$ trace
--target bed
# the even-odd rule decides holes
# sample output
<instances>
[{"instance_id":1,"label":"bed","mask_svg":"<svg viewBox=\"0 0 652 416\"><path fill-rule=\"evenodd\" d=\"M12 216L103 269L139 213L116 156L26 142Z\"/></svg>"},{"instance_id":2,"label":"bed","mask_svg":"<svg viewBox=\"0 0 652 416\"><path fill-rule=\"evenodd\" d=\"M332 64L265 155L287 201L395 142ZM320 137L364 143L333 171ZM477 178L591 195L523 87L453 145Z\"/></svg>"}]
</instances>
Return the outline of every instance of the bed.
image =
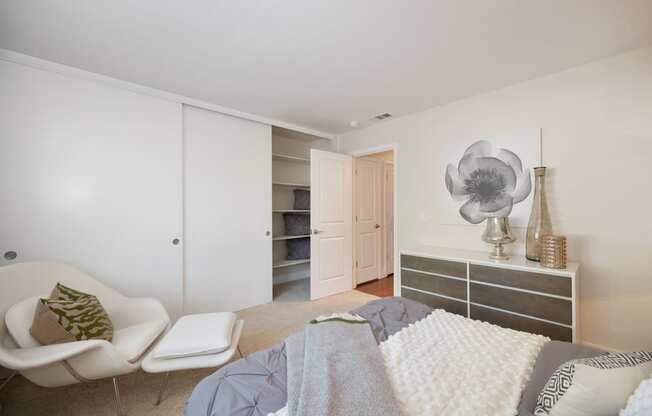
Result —
<instances>
[{"instance_id":1,"label":"bed","mask_svg":"<svg viewBox=\"0 0 652 416\"><path fill-rule=\"evenodd\" d=\"M266 416L284 407L287 401L287 363L286 344L282 343L272 348L257 352L224 367L204 379L196 386L187 403L184 412L184 416ZM376 300L350 312L368 320L377 343L381 343L401 330L433 314L433 309L420 303L405 298L396 297ZM584 345L555 341L548 341L538 351L532 372L520 398L518 409L518 416L531 416L539 393L551 375L559 365L571 359L593 357L604 352Z\"/></svg>"}]
</instances>

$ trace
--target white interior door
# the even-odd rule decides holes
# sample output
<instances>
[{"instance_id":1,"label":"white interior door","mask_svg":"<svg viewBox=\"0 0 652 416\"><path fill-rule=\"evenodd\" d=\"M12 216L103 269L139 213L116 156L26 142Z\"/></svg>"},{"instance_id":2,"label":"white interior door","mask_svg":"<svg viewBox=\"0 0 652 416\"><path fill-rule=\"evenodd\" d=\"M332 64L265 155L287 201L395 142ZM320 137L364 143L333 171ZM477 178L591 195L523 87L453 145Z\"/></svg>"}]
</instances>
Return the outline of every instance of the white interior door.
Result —
<instances>
[{"instance_id":1,"label":"white interior door","mask_svg":"<svg viewBox=\"0 0 652 416\"><path fill-rule=\"evenodd\" d=\"M159 298L173 317L180 315L182 304L182 240L175 246L172 239L182 239L182 112L180 104L85 80L69 77L0 60L0 204L0 265L26 261L61 261L80 268L125 295ZM14 251L17 255L16 259L5 258L2 254Z\"/></svg>"},{"instance_id":2,"label":"white interior door","mask_svg":"<svg viewBox=\"0 0 652 416\"><path fill-rule=\"evenodd\" d=\"M388 275L394 273L394 165L390 163L385 163L385 228L384 228L386 237L385 252L386 263L385 274Z\"/></svg>"},{"instance_id":3,"label":"white interior door","mask_svg":"<svg viewBox=\"0 0 652 416\"><path fill-rule=\"evenodd\" d=\"M185 175L184 201L185 245L185 313L195 313L217 311L232 311L272 301L272 237L266 233L271 230L272 216L271 162L271 126L184 105Z\"/></svg>"},{"instance_id":4,"label":"white interior door","mask_svg":"<svg viewBox=\"0 0 652 416\"><path fill-rule=\"evenodd\" d=\"M311 299L316 299L349 290L353 288L352 268L352 156L311 149L311 226L312 230L311 241Z\"/></svg>"},{"instance_id":5,"label":"white interior door","mask_svg":"<svg viewBox=\"0 0 652 416\"><path fill-rule=\"evenodd\" d=\"M356 266L356 285L381 277L384 259L382 255L383 244L382 235L382 214L384 202L382 196L383 161L360 158L355 161L356 176L355 181L355 202L356 212L355 239L356 248L355 252Z\"/></svg>"}]
</instances>

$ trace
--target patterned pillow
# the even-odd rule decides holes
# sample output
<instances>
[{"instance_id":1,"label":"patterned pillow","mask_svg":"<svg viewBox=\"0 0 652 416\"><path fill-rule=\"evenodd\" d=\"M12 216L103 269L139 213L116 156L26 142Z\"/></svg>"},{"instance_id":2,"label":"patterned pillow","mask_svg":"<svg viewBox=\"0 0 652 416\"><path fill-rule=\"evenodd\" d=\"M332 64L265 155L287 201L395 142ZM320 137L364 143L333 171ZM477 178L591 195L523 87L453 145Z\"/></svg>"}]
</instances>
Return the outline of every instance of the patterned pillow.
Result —
<instances>
[{"instance_id":1,"label":"patterned pillow","mask_svg":"<svg viewBox=\"0 0 652 416\"><path fill-rule=\"evenodd\" d=\"M628 398L636 388L652 371L652 352L633 352L631 353L613 353L591 358L572 360L560 366L550 378L538 398L534 413L538 416L612 416L618 414L619 410L623 408Z\"/></svg>"},{"instance_id":2,"label":"patterned pillow","mask_svg":"<svg viewBox=\"0 0 652 416\"><path fill-rule=\"evenodd\" d=\"M30 333L36 340L45 345L92 339L103 339L111 342L113 335L113 325L97 297L71 289L59 283L53 291L51 299L39 299Z\"/></svg>"},{"instance_id":3,"label":"patterned pillow","mask_svg":"<svg viewBox=\"0 0 652 416\"><path fill-rule=\"evenodd\" d=\"M626 408L620 412L620 416L643 416L652 415L652 377L642 382L636 390L630 397L628 400Z\"/></svg>"},{"instance_id":4,"label":"patterned pillow","mask_svg":"<svg viewBox=\"0 0 652 416\"><path fill-rule=\"evenodd\" d=\"M68 287L58 282L50 295L50 299L56 299L73 301L77 301L83 297L94 296L74 289Z\"/></svg>"}]
</instances>

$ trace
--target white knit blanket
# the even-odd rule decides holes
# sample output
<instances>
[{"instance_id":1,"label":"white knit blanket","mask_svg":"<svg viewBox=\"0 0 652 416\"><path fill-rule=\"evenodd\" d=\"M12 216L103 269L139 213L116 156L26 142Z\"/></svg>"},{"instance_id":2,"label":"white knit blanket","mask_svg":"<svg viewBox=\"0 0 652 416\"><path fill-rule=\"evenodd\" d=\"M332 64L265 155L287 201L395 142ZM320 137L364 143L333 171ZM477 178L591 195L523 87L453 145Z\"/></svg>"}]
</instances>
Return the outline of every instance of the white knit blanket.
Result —
<instances>
[{"instance_id":1,"label":"white knit blanket","mask_svg":"<svg viewBox=\"0 0 652 416\"><path fill-rule=\"evenodd\" d=\"M386 367L402 416L513 416L518 414L517 408L524 388L529 380L535 361L543 344L550 340L546 337L516 331L469 319L440 310L435 310L427 317L399 331L380 345ZM269 416L288 416L286 407Z\"/></svg>"},{"instance_id":2,"label":"white knit blanket","mask_svg":"<svg viewBox=\"0 0 652 416\"><path fill-rule=\"evenodd\" d=\"M401 414L407 416L436 415L459 416L516 416L522 391L527 383L540 349L549 339L545 337L507 329L483 322L472 320L436 309L432 314L393 335L380 346L391 382L401 409Z\"/></svg>"}]
</instances>

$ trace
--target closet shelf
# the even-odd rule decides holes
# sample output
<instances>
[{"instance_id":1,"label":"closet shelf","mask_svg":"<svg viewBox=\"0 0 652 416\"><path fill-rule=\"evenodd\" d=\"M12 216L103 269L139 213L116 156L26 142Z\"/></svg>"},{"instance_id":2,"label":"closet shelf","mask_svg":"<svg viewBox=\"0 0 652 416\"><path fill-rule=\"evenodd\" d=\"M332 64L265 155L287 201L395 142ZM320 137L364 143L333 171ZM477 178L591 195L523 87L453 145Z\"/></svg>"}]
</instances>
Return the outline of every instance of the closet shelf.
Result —
<instances>
[{"instance_id":1,"label":"closet shelf","mask_svg":"<svg viewBox=\"0 0 652 416\"><path fill-rule=\"evenodd\" d=\"M276 210L276 209L272 211L275 213L304 213L309 214L310 212L310 210L296 210L288 209L282 210L284 209Z\"/></svg>"},{"instance_id":2,"label":"closet shelf","mask_svg":"<svg viewBox=\"0 0 652 416\"><path fill-rule=\"evenodd\" d=\"M277 241L282 240L297 239L302 238L306 238L310 237L309 233L308 235L287 235L277 236L273 237L273 240Z\"/></svg>"},{"instance_id":3,"label":"closet shelf","mask_svg":"<svg viewBox=\"0 0 652 416\"><path fill-rule=\"evenodd\" d=\"M273 264L273 268L278 268L285 267L302 264L310 263L310 259L303 259L301 260L287 260L281 261L275 264Z\"/></svg>"},{"instance_id":4,"label":"closet shelf","mask_svg":"<svg viewBox=\"0 0 652 416\"><path fill-rule=\"evenodd\" d=\"M276 186L280 186L298 188L310 188L310 185L308 184L291 183L279 182L273 182L272 184Z\"/></svg>"},{"instance_id":5,"label":"closet shelf","mask_svg":"<svg viewBox=\"0 0 652 416\"><path fill-rule=\"evenodd\" d=\"M273 159L274 160L288 161L292 162L303 163L310 163L310 159L302 157L283 154L276 153L272 153Z\"/></svg>"}]
</instances>

